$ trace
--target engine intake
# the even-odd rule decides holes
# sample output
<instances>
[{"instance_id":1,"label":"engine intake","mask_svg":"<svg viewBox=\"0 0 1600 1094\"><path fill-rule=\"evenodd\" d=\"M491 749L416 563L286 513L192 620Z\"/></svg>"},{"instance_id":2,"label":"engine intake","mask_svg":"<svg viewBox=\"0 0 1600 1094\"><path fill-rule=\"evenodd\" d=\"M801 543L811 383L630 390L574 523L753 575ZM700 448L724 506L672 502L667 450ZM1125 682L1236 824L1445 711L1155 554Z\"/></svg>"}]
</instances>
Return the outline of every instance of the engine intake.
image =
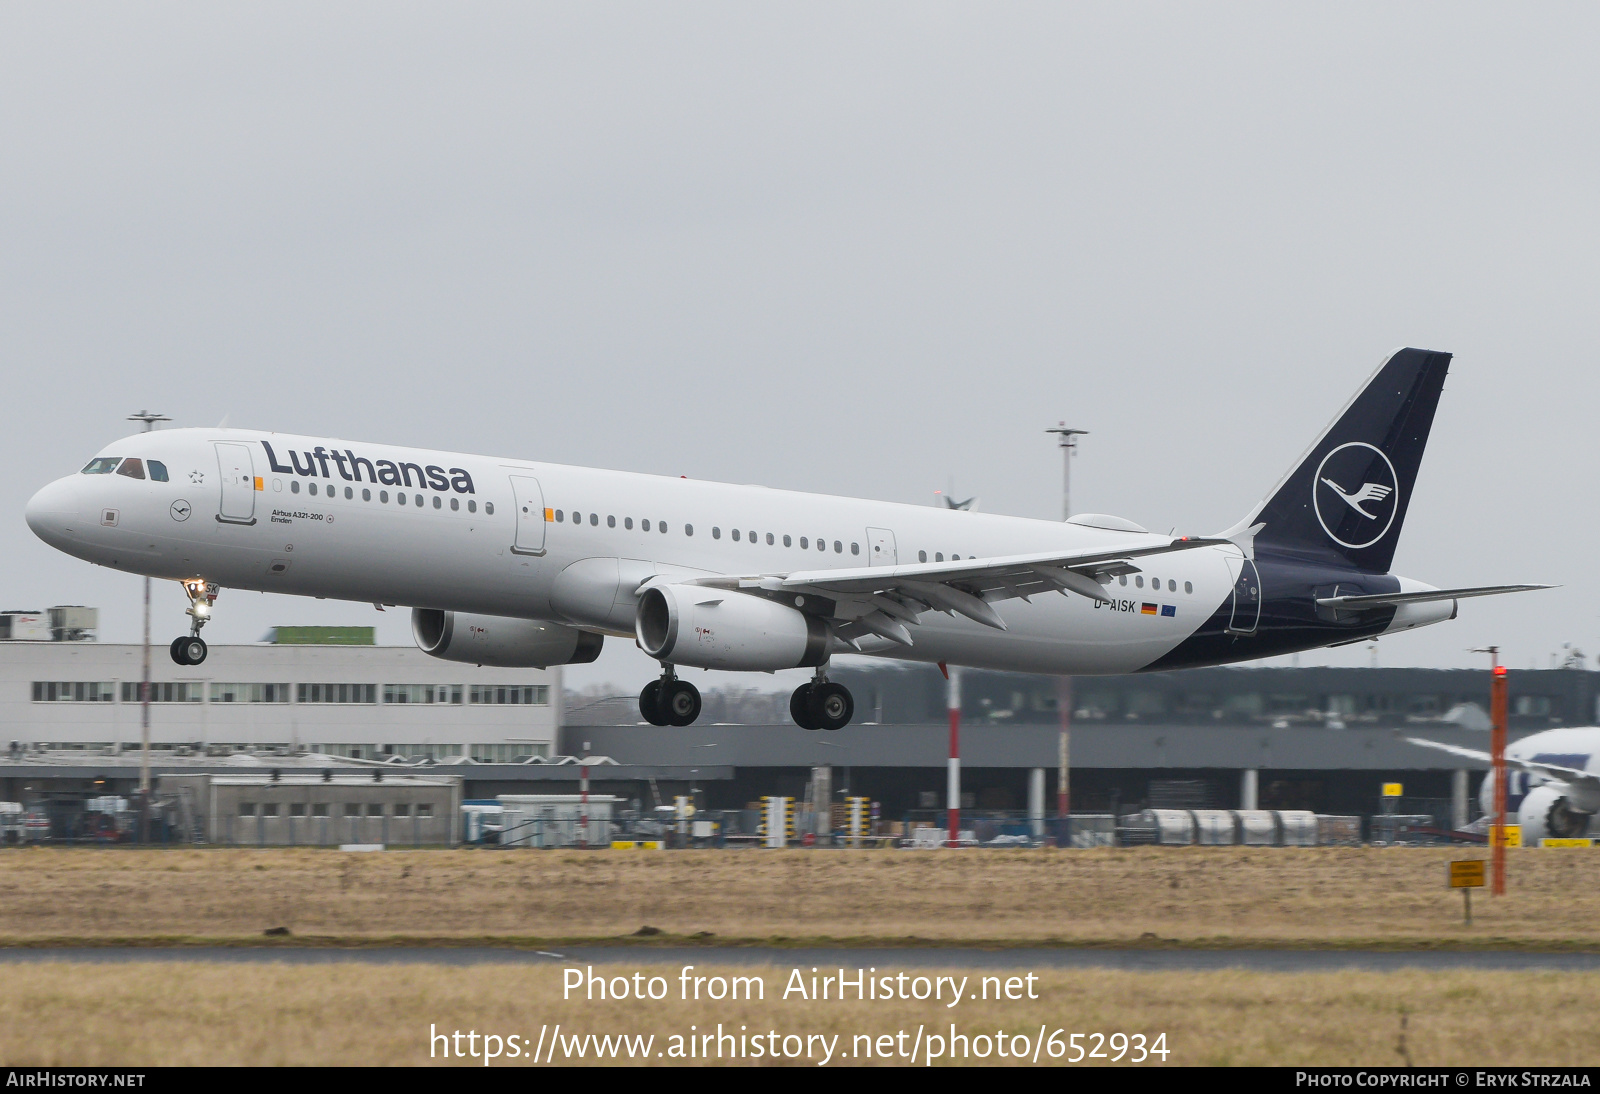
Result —
<instances>
[{"instance_id":1,"label":"engine intake","mask_svg":"<svg viewBox=\"0 0 1600 1094\"><path fill-rule=\"evenodd\" d=\"M559 624L535 620L468 614L416 607L412 612L412 631L418 647L425 653L444 660L485 666L545 668L554 665L591 663L600 655L604 640L602 635Z\"/></svg>"},{"instance_id":2,"label":"engine intake","mask_svg":"<svg viewBox=\"0 0 1600 1094\"><path fill-rule=\"evenodd\" d=\"M651 587L642 594L636 618L636 635L639 645L650 657L676 665L742 671L765 671L821 665L828 657L832 634L821 619L764 597L698 586L675 584Z\"/></svg>"},{"instance_id":3,"label":"engine intake","mask_svg":"<svg viewBox=\"0 0 1600 1094\"><path fill-rule=\"evenodd\" d=\"M1561 838L1574 838L1586 835L1593 814L1575 809L1571 800L1556 787L1545 785L1533 789L1524 798L1517 815L1521 830L1524 845L1537 846L1539 840L1546 837Z\"/></svg>"}]
</instances>

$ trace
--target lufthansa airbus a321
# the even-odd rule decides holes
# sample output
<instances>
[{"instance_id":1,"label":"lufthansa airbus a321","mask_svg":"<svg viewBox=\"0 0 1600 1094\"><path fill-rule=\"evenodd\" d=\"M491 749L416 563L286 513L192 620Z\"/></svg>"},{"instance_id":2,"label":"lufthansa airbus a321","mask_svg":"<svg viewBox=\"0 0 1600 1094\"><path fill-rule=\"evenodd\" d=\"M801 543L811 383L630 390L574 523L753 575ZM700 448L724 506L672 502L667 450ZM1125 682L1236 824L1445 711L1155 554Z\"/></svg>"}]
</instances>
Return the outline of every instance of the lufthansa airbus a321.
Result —
<instances>
[{"instance_id":1,"label":"lufthansa airbus a321","mask_svg":"<svg viewBox=\"0 0 1600 1094\"><path fill-rule=\"evenodd\" d=\"M107 446L78 472L40 488L26 508L27 523L47 544L98 565L181 582L191 601L189 631L170 646L174 661L191 666L207 657L201 634L221 587L409 606L418 646L445 660L504 666L545 666L593 661L607 636L633 638L664 670L640 695L641 714L656 725L689 725L700 714L700 693L675 672L684 667L767 672L809 666L816 675L792 694L792 718L806 729L839 729L853 717L853 698L827 675L831 656L846 653L1054 674L1118 674L1222 664L1369 639L1454 618L1461 598L1544 587L1527 585L1442 589L1388 573L1450 360L1449 354L1402 348L1387 359L1301 460L1246 518L1215 536L1174 538L1107 515L1084 515L1057 522L578 467L235 429L177 429L130 436Z\"/></svg>"}]
</instances>

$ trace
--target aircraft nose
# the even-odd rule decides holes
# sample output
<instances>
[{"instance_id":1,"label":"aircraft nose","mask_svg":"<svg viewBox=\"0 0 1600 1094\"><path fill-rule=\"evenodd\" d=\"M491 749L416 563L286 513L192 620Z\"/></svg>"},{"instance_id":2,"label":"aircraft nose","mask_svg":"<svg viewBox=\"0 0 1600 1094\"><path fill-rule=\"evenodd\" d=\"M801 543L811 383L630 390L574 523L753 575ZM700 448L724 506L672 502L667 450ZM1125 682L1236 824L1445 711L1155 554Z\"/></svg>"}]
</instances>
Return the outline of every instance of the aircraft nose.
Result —
<instances>
[{"instance_id":1,"label":"aircraft nose","mask_svg":"<svg viewBox=\"0 0 1600 1094\"><path fill-rule=\"evenodd\" d=\"M30 529L46 543L59 547L71 537L75 526L81 519L77 485L72 476L51 482L35 493L26 505L25 518Z\"/></svg>"}]
</instances>

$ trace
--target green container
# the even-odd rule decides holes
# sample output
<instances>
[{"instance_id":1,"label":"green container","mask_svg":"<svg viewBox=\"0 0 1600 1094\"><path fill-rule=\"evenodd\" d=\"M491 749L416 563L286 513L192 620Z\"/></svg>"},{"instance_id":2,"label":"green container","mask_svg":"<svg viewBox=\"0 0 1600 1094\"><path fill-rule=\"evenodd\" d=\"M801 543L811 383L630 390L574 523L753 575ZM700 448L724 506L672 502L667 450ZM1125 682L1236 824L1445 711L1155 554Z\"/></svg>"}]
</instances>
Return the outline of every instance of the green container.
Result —
<instances>
[{"instance_id":1,"label":"green container","mask_svg":"<svg viewBox=\"0 0 1600 1094\"><path fill-rule=\"evenodd\" d=\"M274 644L307 645L375 645L375 628L368 626L281 626L272 629L268 640Z\"/></svg>"}]
</instances>

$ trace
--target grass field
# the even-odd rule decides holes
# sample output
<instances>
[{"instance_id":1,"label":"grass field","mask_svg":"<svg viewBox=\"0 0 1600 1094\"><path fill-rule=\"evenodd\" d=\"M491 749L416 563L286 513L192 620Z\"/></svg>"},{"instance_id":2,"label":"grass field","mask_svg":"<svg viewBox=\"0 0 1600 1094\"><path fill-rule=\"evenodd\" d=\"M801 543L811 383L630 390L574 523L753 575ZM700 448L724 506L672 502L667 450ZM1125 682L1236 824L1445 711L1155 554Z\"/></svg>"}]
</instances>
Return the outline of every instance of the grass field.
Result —
<instances>
[{"instance_id":1,"label":"grass field","mask_svg":"<svg viewBox=\"0 0 1600 1094\"><path fill-rule=\"evenodd\" d=\"M699 975L765 973L766 1001L712 1004L562 1001L561 967L493 965L465 969L418 965L49 964L9 966L0 1000L0 1060L9 1065L310 1064L430 1064L430 1028L539 1040L540 1030L561 1023L563 1035L654 1034L649 1063L672 1063L670 1035L723 1028L753 1034L838 1035L834 1062L860 1063L858 1035L876 1038L906 1030L906 1049L919 1025L946 1036L951 1023L968 1036L1002 1030L1036 1039L1040 1025L1069 1032L1167 1034L1168 1064L1423 1065L1593 1064L1600 1053L1591 1039L1600 991L1600 973L1160 973L1049 970L1039 975L1037 1001L966 1003L949 1010L928 1003L806 1002L778 1000L789 969L695 969ZM676 990L678 967L651 969L667 978ZM525 1057L498 1061L503 1067L531 1066ZM970 1063L1017 1063L993 1055ZM814 1065L825 1049L813 1041Z\"/></svg>"},{"instance_id":2,"label":"grass field","mask_svg":"<svg viewBox=\"0 0 1600 1094\"><path fill-rule=\"evenodd\" d=\"M1462 927L1460 896L1445 889L1445 861L1483 851L1396 849L1135 848L1099 851L794 851L562 852L472 850L366 853L302 850L154 850L28 849L0 851L0 943L36 940L258 939L267 928L287 927L296 935L352 940L455 938L595 939L630 935L646 924L678 937L710 931L718 940L776 938L1111 943L1424 945L1442 942L1600 945L1600 851L1512 850L1508 897L1475 899L1475 926Z\"/></svg>"}]
</instances>

